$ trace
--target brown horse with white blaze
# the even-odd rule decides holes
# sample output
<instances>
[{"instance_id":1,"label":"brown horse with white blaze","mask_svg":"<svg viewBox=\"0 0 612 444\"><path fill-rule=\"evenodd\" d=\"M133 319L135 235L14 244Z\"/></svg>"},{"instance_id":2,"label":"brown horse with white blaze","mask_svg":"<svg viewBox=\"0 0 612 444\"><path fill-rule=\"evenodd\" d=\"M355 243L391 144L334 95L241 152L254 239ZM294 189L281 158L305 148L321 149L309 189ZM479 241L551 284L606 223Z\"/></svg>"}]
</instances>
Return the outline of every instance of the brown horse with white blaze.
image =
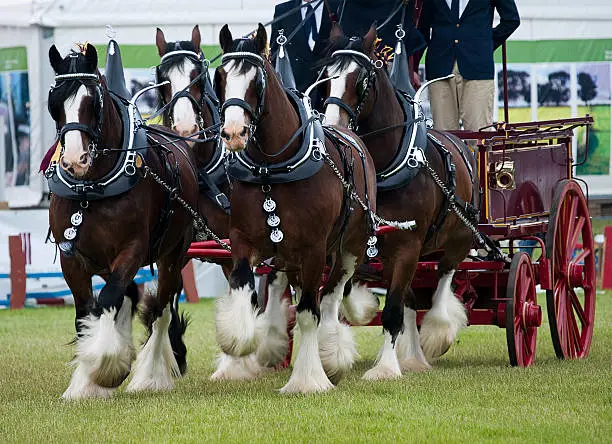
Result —
<instances>
[{"instance_id":1,"label":"brown horse with white blaze","mask_svg":"<svg viewBox=\"0 0 612 444\"><path fill-rule=\"evenodd\" d=\"M186 370L185 349L182 339L185 323L179 319L173 305L181 288L181 273L185 254L192 238L192 217L152 178L153 174L172 185L191 206L197 206L197 181L191 156L184 144L168 144L154 136L141 135L138 146L132 146L132 133L125 102L114 97L107 87L107 81L98 71L97 51L93 45L87 44L63 59L54 45L49 51L50 63L56 74L55 83L49 94L49 110L57 125L61 149L59 160L51 163L46 172L52 192L49 215L50 228L59 247L63 275L74 297L76 313L75 368L70 384L63 397L69 399L109 396L128 376L136 354L132 342L132 316L139 301L139 293L133 279L139 268L155 261L158 267L158 296L144 300L145 323L149 336L137 358L133 377L127 389L131 391L172 388L174 378ZM91 279L93 275L100 275L106 282L99 295L93 296Z\"/></svg>"},{"instance_id":2,"label":"brown horse with white blaze","mask_svg":"<svg viewBox=\"0 0 612 444\"><path fill-rule=\"evenodd\" d=\"M197 24L192 31L191 40L167 42L163 31L158 28L156 32L156 44L161 60L156 69L157 74L156 79L157 83L168 82L159 88L160 106L166 107L163 115L164 125L172 128L185 137L209 128L213 128L218 135L219 131L213 126L219 122L217 99L214 94L207 72L208 66L200 47L201 37ZM195 156L200 183L199 212L206 220L208 226L215 234L224 239L229 238L229 202L227 198L231 192L231 186L225 170L223 147L218 138L211 140L207 133L195 136L197 140L188 142ZM233 357L222 353L218 360L216 371L212 374L211 379L247 379L255 376L263 369L257 362L257 355L265 367L274 366L285 356L288 342L286 313L281 308L280 294L274 291L268 305L270 309L265 316L279 328L270 328L265 341L260 344L259 353L241 357ZM224 259L218 261L227 279L232 269L231 260ZM277 344L271 347L265 344Z\"/></svg>"},{"instance_id":3,"label":"brown horse with white blaze","mask_svg":"<svg viewBox=\"0 0 612 444\"><path fill-rule=\"evenodd\" d=\"M223 53L222 63L215 75L215 87L222 104L223 126L221 136L231 154L229 172L235 178L231 201L230 237L234 267L230 276L230 293L218 299L216 316L217 340L223 351L234 356L244 356L257 350L262 336L255 305L256 299L252 269L263 258L275 256L278 269L270 277L270 293L282 293L288 282L295 290L298 303L296 318L303 338L289 382L280 391L284 393L306 393L329 390L353 364L354 348L349 327L338 322L338 310L345 284L363 258L370 229L368 212L347 198L343 184L328 162L332 161L338 171L345 171L343 178L364 201L369 194L372 211L375 207L375 181L372 161L364 147L347 131L316 132L317 123L310 113L309 107L293 94L284 90L266 56L267 34L261 23L254 39L233 39L226 24L220 31L220 42ZM320 292L321 280L327 262L330 266L329 278ZM321 136L316 143L307 137L315 133Z\"/></svg>"},{"instance_id":4,"label":"brown horse with white blaze","mask_svg":"<svg viewBox=\"0 0 612 444\"><path fill-rule=\"evenodd\" d=\"M385 338L375 366L364 375L364 379L383 379L401 376L401 370L421 371L430 368L429 362L439 357L450 347L458 331L467 324L465 309L451 289L451 282L457 266L467 255L473 243L472 231L451 211L445 195L425 166L425 161L450 189L455 186L455 197L471 203L475 191L470 170L476 171L471 153L462 141L448 133L430 131L433 138L427 136L423 125L420 149L421 159L412 163L398 163L401 149L410 137L414 126L416 135L418 121L408 112L410 101L396 92L384 67L377 63L375 53L376 31L373 26L364 37L346 38L337 24L332 29L329 57L324 63L326 71L325 77L333 77L327 85L326 123L356 127L374 160L379 180L377 203L380 214L389 220L416 220L415 231L398 231L384 235L380 248L380 257L383 263L383 277L389 284L382 320ZM433 296L432 307L423 319L419 337L416 322L416 300L411 285L420 257L441 250L443 254L439 264L439 283ZM384 189L380 180L408 172L411 167L414 172L412 179ZM411 151L406 143L403 156ZM445 162L455 164L449 169L445 167Z\"/></svg>"}]
</instances>

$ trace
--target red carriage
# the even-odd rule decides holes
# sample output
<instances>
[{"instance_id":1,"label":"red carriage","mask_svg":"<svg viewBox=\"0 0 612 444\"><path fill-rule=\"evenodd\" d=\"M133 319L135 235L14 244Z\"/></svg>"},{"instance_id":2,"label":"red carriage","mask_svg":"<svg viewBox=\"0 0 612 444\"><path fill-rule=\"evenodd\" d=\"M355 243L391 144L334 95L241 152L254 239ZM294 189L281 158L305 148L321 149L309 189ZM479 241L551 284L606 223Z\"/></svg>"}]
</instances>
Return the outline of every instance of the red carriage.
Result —
<instances>
[{"instance_id":1,"label":"red carriage","mask_svg":"<svg viewBox=\"0 0 612 444\"><path fill-rule=\"evenodd\" d=\"M466 305L469 325L495 325L506 330L511 365L528 366L534 362L537 330L542 321L542 310L537 298L536 285L546 291L549 322L555 351L558 357L566 359L587 357L593 332L595 304L595 279L594 246L587 201L577 180L573 177L572 138L575 127L592 124L592 117L512 124L499 123L493 131L474 133L457 133L467 140L476 141L483 210L478 230L496 241L507 241L507 251L512 260L510 264L503 261L464 261L455 275L455 293ZM413 284L414 292L432 294L437 284L437 262L434 257L419 263ZM230 254L213 241L194 242L188 253L190 257L202 259L230 258ZM369 286L386 288L386 283L377 278L381 271L381 264L375 260L360 269L360 279L367 281ZM267 267L259 267L257 271L260 276L260 294L265 295ZM394 228L383 226L378 231L379 236ZM529 241L530 247L519 247L520 240ZM379 315L369 325L381 325ZM419 307L419 318L429 307Z\"/></svg>"},{"instance_id":2,"label":"red carriage","mask_svg":"<svg viewBox=\"0 0 612 444\"><path fill-rule=\"evenodd\" d=\"M523 123L508 123L507 94L505 94L505 121L480 132L459 131L454 133L472 146L478 163L478 175L481 192L481 209L478 231L500 245L506 256L505 260L466 260L460 264L454 277L455 294L465 305L469 325L495 325L506 330L510 364L517 366L528 366L534 363L537 331L542 322L542 311L536 289L546 290L548 314L554 348L557 356L564 359L582 358L588 356L593 330L595 303L595 279L594 246L587 201L578 182L573 176L574 162L572 144L575 128L594 123L591 117ZM437 260L435 256L421 258L411 287L420 301L430 300L438 282ZM231 260L231 254L214 241L194 242L188 253L189 257L205 260ZM388 283L382 280L382 263L375 258L359 268L356 277L371 287L386 288ZM265 304L269 266L261 266L256 270L260 277L260 303ZM418 306L417 323L421 320L429 306ZM376 233L381 236L396 228L381 226ZM381 325L380 311L369 325ZM507 84L504 46L504 85ZM288 288L285 295L290 299L292 294ZM291 347L285 363L290 362ZM293 318L288 326L291 331L294 323Z\"/></svg>"}]
</instances>

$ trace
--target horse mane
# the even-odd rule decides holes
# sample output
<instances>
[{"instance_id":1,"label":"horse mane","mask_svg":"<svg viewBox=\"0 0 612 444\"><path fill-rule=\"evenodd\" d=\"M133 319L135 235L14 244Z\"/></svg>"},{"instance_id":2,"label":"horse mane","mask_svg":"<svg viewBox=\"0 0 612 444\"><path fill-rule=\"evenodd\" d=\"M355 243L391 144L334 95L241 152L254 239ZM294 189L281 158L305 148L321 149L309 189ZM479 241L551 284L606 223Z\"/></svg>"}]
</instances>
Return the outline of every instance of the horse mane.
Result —
<instances>
[{"instance_id":1,"label":"horse mane","mask_svg":"<svg viewBox=\"0 0 612 444\"><path fill-rule=\"evenodd\" d=\"M57 121L64 104L67 100L74 97L82 84L86 83L85 79L80 81L61 81L52 87L49 92L48 99L48 109L53 119ZM68 57L74 57L75 62L73 72L78 73L97 73L96 66L92 67L81 51L72 50Z\"/></svg>"},{"instance_id":2,"label":"horse mane","mask_svg":"<svg viewBox=\"0 0 612 444\"><path fill-rule=\"evenodd\" d=\"M338 50L352 50L360 52L363 52L363 37L348 37L343 35L332 40L330 39L325 51L325 56L315 63L314 68L317 69L334 66L341 71L347 69L351 62L357 62L360 66L365 67L365 62L348 55L343 55L332 57L333 53Z\"/></svg>"}]
</instances>

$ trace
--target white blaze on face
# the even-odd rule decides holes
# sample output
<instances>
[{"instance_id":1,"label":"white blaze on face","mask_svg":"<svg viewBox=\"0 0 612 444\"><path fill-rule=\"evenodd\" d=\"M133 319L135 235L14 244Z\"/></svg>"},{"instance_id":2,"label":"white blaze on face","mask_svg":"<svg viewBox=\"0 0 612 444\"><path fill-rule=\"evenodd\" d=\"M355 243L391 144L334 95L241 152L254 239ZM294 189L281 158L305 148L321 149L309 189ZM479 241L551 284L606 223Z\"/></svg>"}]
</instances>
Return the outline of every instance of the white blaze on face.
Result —
<instances>
[{"instance_id":1,"label":"white blaze on face","mask_svg":"<svg viewBox=\"0 0 612 444\"><path fill-rule=\"evenodd\" d=\"M335 97L342 100L346 90L346 84L348 75L359 68L356 62L351 61L347 68L342 71L339 70L338 65L334 65L329 72L329 77L339 76L331 80L330 81L330 97ZM340 125L340 112L341 110L339 106L334 104L327 104L325 111L325 123L332 125Z\"/></svg>"},{"instance_id":2,"label":"white blaze on face","mask_svg":"<svg viewBox=\"0 0 612 444\"><path fill-rule=\"evenodd\" d=\"M180 97L174 104L172 116L174 127L179 133L192 133L196 123L196 115L191 101L185 97ZM192 81L190 74L195 68L193 62L188 59L184 59L182 64L176 66L169 70L168 76L171 86L171 92L172 96L185 89Z\"/></svg>"},{"instance_id":3,"label":"white blaze on face","mask_svg":"<svg viewBox=\"0 0 612 444\"><path fill-rule=\"evenodd\" d=\"M232 60L226 67L226 79L225 100L232 98L245 99L248 88L251 83L255 78L257 72L257 68L251 65L247 65L250 67L243 75L238 68L236 70L237 62ZM231 129L235 129L241 131L247 124L245 117L245 111L240 106L230 106L225 109L224 118L226 128Z\"/></svg>"},{"instance_id":4,"label":"white blaze on face","mask_svg":"<svg viewBox=\"0 0 612 444\"><path fill-rule=\"evenodd\" d=\"M84 133L80 131L75 130L69 131L65 134L65 142L63 157L64 161L69 164L79 163L79 160L86 151L83 142L82 136ZM79 109L84 98L89 95L89 93L85 85L81 85L74 96L66 100L64 104L64 110L66 118L66 123L79 123Z\"/></svg>"}]
</instances>

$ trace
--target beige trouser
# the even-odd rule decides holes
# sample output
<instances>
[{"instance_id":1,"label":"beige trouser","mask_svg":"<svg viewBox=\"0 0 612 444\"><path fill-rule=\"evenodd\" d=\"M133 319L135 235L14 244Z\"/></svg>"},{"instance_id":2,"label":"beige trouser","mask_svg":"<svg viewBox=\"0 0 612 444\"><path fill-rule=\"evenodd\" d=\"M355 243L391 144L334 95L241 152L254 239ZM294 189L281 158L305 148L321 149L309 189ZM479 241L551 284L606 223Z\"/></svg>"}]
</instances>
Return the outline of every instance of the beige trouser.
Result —
<instances>
[{"instance_id":1,"label":"beige trouser","mask_svg":"<svg viewBox=\"0 0 612 444\"><path fill-rule=\"evenodd\" d=\"M429 87L430 104L435 128L442 130L452 130L461 129L460 120L464 130L475 131L492 124L492 118L494 95L494 80L467 80L462 77L455 62L453 69L454 78L433 83Z\"/></svg>"}]
</instances>

